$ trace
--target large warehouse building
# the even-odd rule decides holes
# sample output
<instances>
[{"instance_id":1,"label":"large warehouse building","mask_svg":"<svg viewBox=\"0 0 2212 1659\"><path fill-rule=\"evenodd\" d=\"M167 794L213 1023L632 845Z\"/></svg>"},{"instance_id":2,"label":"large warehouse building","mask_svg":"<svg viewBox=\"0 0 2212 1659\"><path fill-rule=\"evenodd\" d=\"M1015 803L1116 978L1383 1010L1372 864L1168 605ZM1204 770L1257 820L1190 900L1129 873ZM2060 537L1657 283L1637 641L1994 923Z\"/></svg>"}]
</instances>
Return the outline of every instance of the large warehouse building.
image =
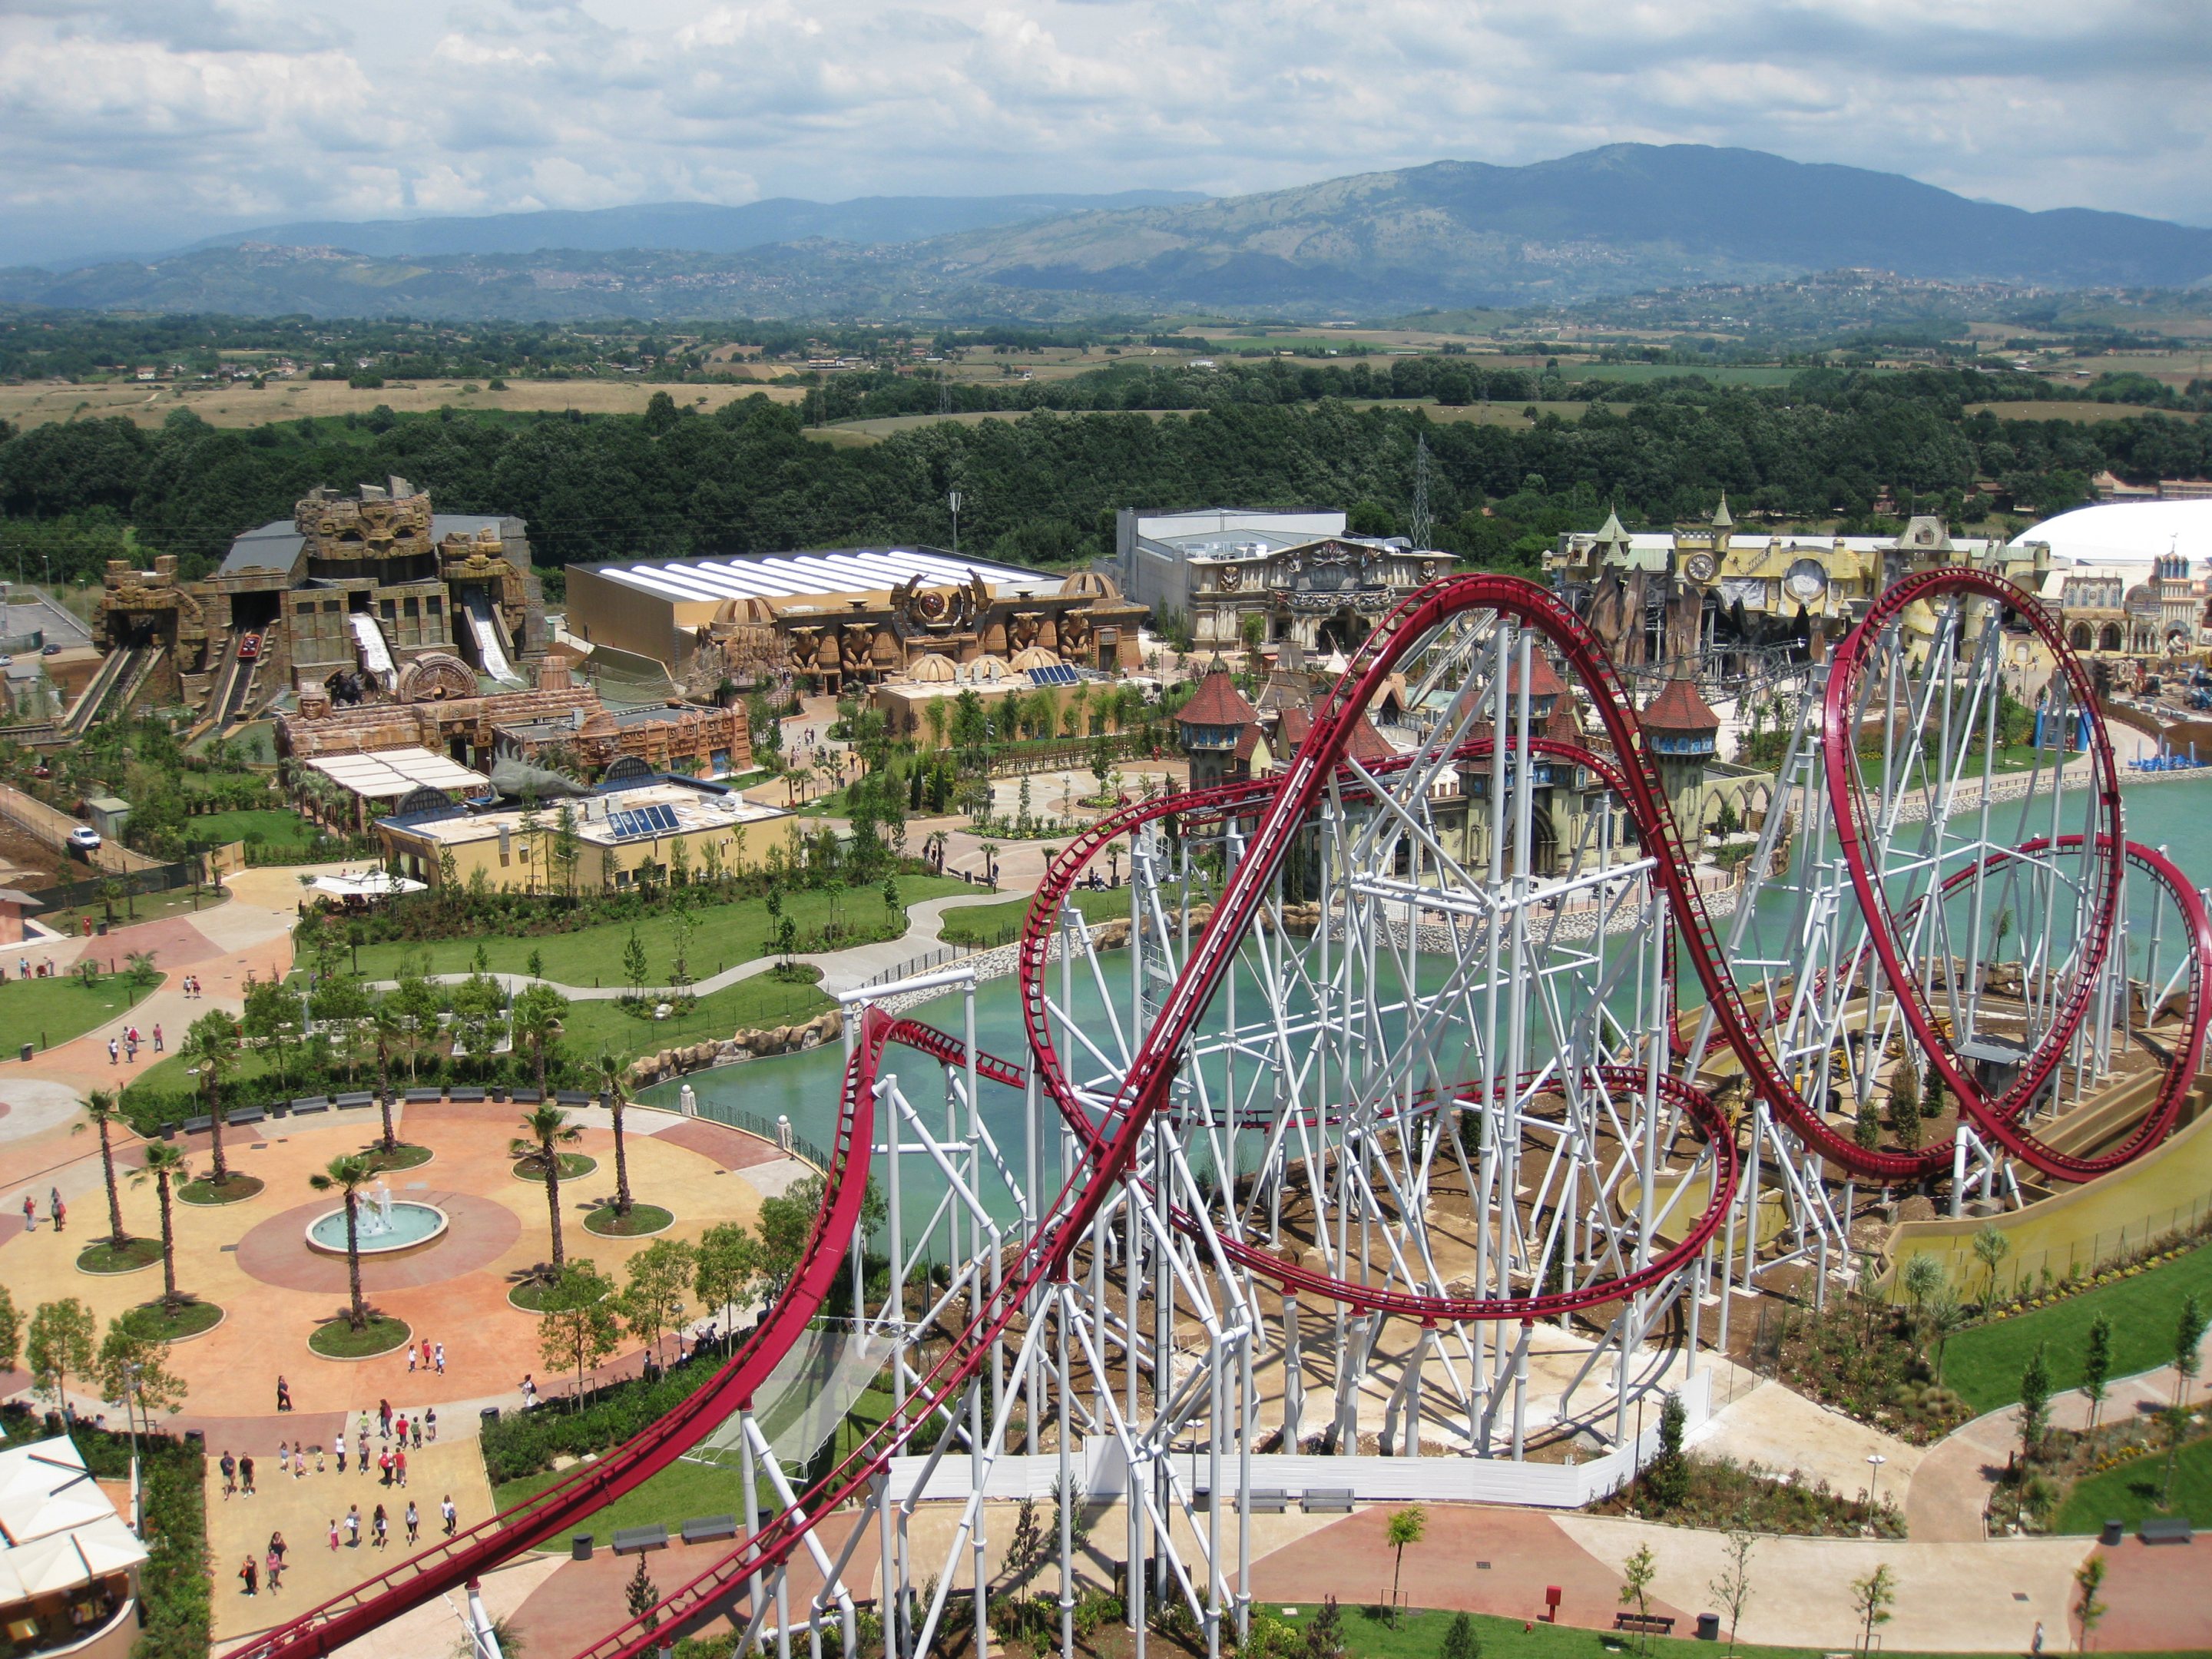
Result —
<instances>
[{"instance_id":1,"label":"large warehouse building","mask_svg":"<svg viewBox=\"0 0 2212 1659\"><path fill-rule=\"evenodd\" d=\"M929 548L860 548L772 555L608 563L569 568L567 630L591 646L658 661L678 681L697 685L763 671L801 675L830 692L899 676L933 654L959 664L1040 650L1070 665L1110 670L1138 666L1137 626L1144 611L1127 602L1111 579L1085 572L1066 576L956 556Z\"/></svg>"}]
</instances>

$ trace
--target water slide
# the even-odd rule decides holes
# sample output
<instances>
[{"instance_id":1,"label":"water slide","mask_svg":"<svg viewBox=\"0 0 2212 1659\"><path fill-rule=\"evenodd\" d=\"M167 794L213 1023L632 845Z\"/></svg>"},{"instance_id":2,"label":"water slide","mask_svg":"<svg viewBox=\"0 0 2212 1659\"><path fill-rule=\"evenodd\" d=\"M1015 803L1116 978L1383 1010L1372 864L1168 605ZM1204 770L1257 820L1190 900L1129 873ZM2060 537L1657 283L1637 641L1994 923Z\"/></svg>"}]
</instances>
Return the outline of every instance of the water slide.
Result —
<instances>
[{"instance_id":1,"label":"water slide","mask_svg":"<svg viewBox=\"0 0 2212 1659\"><path fill-rule=\"evenodd\" d=\"M501 684L520 685L525 682L510 665L501 640L499 625L486 596L480 592L470 592L464 599L465 613L477 645L480 665L483 672Z\"/></svg>"},{"instance_id":2,"label":"water slide","mask_svg":"<svg viewBox=\"0 0 2212 1659\"><path fill-rule=\"evenodd\" d=\"M397 669L380 624L374 616L364 611L355 611L349 617L362 664L383 689L389 690L396 681Z\"/></svg>"},{"instance_id":3,"label":"water slide","mask_svg":"<svg viewBox=\"0 0 2212 1659\"><path fill-rule=\"evenodd\" d=\"M64 735L72 738L80 736L114 699L119 690L125 708L145 680L166 647L154 643L112 652L62 723Z\"/></svg>"}]
</instances>

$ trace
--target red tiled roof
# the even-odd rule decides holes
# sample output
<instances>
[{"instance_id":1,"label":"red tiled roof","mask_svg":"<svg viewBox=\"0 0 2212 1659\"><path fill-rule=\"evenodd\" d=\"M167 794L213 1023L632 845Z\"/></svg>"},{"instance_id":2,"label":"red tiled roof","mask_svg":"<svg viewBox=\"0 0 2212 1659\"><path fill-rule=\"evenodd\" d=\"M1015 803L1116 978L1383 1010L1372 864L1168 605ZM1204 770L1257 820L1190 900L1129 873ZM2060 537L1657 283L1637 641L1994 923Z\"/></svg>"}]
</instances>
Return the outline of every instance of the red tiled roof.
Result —
<instances>
[{"instance_id":1,"label":"red tiled roof","mask_svg":"<svg viewBox=\"0 0 2212 1659\"><path fill-rule=\"evenodd\" d=\"M1239 726L1257 721L1256 711L1237 690L1227 671L1218 670L1206 674L1196 693L1176 715L1182 724L1218 726Z\"/></svg>"},{"instance_id":2,"label":"red tiled roof","mask_svg":"<svg viewBox=\"0 0 2212 1659\"><path fill-rule=\"evenodd\" d=\"M1350 757L1368 764L1395 758L1398 752L1382 738L1363 712L1353 725L1345 751Z\"/></svg>"},{"instance_id":3,"label":"red tiled roof","mask_svg":"<svg viewBox=\"0 0 2212 1659\"><path fill-rule=\"evenodd\" d=\"M1285 754L1293 752L1303 744L1310 732L1312 723L1310 708L1292 706L1285 708L1281 712L1278 727L1279 745Z\"/></svg>"},{"instance_id":4,"label":"red tiled roof","mask_svg":"<svg viewBox=\"0 0 2212 1659\"><path fill-rule=\"evenodd\" d=\"M1670 678L1642 714L1643 724L1649 728L1665 731L1691 732L1715 732L1720 728L1720 720L1704 700L1692 681L1686 678Z\"/></svg>"},{"instance_id":5,"label":"red tiled roof","mask_svg":"<svg viewBox=\"0 0 2212 1659\"><path fill-rule=\"evenodd\" d=\"M1563 696L1565 688L1543 653L1539 651L1531 653L1532 665L1529 678L1529 694L1532 698ZM1509 665L1507 685L1510 693L1518 692L1519 687L1519 664L1516 657Z\"/></svg>"}]
</instances>

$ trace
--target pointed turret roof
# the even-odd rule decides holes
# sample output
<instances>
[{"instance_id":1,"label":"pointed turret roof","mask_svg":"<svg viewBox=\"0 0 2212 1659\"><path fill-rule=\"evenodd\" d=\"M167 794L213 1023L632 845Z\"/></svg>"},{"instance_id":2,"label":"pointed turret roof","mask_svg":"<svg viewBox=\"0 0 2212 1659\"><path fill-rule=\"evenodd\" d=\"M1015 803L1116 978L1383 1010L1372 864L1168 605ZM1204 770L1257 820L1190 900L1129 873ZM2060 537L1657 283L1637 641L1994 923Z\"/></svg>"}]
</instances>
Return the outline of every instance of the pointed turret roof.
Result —
<instances>
[{"instance_id":1,"label":"pointed turret roof","mask_svg":"<svg viewBox=\"0 0 2212 1659\"><path fill-rule=\"evenodd\" d=\"M1643 725L1651 731L1686 734L1717 733L1722 722L1699 692L1692 678L1680 672L1669 680L1643 713Z\"/></svg>"},{"instance_id":2,"label":"pointed turret roof","mask_svg":"<svg viewBox=\"0 0 2212 1659\"><path fill-rule=\"evenodd\" d=\"M1616 513L1609 502L1607 518L1596 534L1595 544L1601 546L1627 544L1630 539Z\"/></svg>"},{"instance_id":3,"label":"pointed turret roof","mask_svg":"<svg viewBox=\"0 0 2212 1659\"><path fill-rule=\"evenodd\" d=\"M1717 529L1733 527L1733 520L1729 510L1726 494L1724 489L1721 495L1720 501L1711 520L1712 526Z\"/></svg>"},{"instance_id":4,"label":"pointed turret roof","mask_svg":"<svg viewBox=\"0 0 2212 1659\"><path fill-rule=\"evenodd\" d=\"M1240 726L1257 723L1257 712L1237 688L1226 670L1216 668L1206 675L1197 691L1178 714L1177 720L1183 724L1218 726Z\"/></svg>"}]
</instances>

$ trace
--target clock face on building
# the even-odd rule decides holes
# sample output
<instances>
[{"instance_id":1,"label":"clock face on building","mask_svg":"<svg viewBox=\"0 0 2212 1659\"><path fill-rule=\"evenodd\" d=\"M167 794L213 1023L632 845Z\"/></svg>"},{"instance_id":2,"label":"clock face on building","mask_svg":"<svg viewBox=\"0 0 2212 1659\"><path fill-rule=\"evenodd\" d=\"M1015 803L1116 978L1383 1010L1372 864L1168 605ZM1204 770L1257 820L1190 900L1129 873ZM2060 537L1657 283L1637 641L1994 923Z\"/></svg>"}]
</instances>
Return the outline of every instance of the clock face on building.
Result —
<instances>
[{"instance_id":1,"label":"clock face on building","mask_svg":"<svg viewBox=\"0 0 2212 1659\"><path fill-rule=\"evenodd\" d=\"M1709 582L1713 579L1717 568L1713 557L1709 554L1700 552L1692 555L1686 562L1686 572L1690 580L1700 583Z\"/></svg>"},{"instance_id":2,"label":"clock face on building","mask_svg":"<svg viewBox=\"0 0 2212 1659\"><path fill-rule=\"evenodd\" d=\"M1819 560L1808 557L1800 559L1792 563L1784 578L1783 586L1787 596L1808 605L1819 601L1826 593L1828 584L1827 572Z\"/></svg>"}]
</instances>

